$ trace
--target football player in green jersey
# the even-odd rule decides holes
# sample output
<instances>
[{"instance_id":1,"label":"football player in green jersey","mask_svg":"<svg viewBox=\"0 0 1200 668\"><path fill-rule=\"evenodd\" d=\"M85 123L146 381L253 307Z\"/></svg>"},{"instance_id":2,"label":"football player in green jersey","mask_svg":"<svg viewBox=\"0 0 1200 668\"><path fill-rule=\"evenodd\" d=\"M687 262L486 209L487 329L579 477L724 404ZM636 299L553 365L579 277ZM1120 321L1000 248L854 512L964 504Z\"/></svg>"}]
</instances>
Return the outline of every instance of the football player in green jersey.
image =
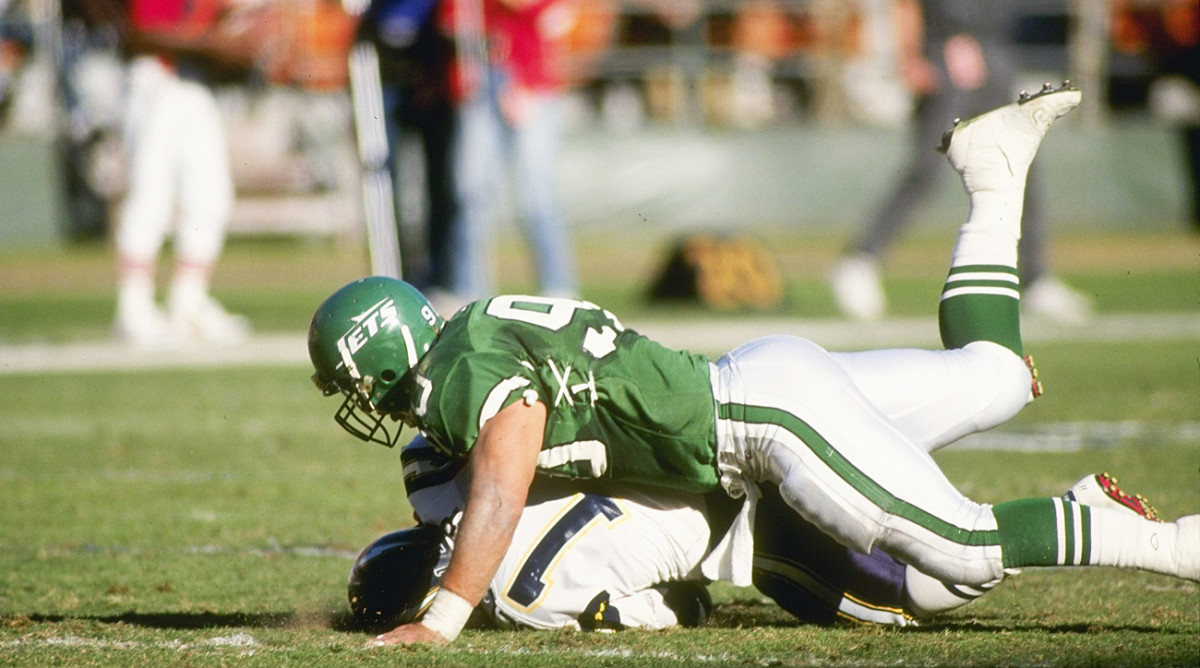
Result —
<instances>
[{"instance_id":1,"label":"football player in green jersey","mask_svg":"<svg viewBox=\"0 0 1200 668\"><path fill-rule=\"evenodd\" d=\"M1039 388L1021 346L1016 251L1026 172L1050 124L1080 103L1079 90L1047 87L1039 93L955 126L943 146L969 194L970 210L957 241L939 307L944 351L888 350L835 354L799 337L775 336L749 342L716 360L668 349L624 327L612 314L586 301L507 295L474 302L445 322L420 293L406 283L379 277L357 280L332 295L318 309L310 326L309 347L318 388L345 397L334 419L360 438L394 446L403 423L416 427L440 452L466 460L471 481L453 555L432 604L420 622L405 624L375 639L374 644L452 641L483 596L508 547L535 474L705 493L722 488L731 496L746 499L728 532L702 564L704 576L750 585L757 485L774 485L787 506L846 546L867 554L875 546L938 580L980 587L1003 577L1007 569L1032 566L1103 565L1129 567L1200 581L1200 514L1161 524L1133 514L1059 498L1024 499L991 506L970 501L954 488L928 454L965 434L1001 423L1019 411Z\"/></svg>"}]
</instances>

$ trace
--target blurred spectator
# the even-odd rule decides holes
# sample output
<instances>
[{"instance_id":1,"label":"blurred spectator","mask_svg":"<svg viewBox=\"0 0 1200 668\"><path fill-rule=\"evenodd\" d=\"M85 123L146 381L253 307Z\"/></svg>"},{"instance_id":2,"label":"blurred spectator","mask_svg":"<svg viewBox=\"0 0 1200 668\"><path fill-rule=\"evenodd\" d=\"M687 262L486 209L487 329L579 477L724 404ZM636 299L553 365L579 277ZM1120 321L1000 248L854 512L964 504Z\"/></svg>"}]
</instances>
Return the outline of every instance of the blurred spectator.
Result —
<instances>
[{"instance_id":1,"label":"blurred spectator","mask_svg":"<svg viewBox=\"0 0 1200 668\"><path fill-rule=\"evenodd\" d=\"M561 137L561 109L565 75L560 40L569 33L573 17L569 0L456 0L449 18L455 34L458 56L455 80L459 99L459 127L454 159L454 173L462 213L451 234L452 286L458 298L477 298L493 293L490 216L497 207L500 174L512 173L522 222L535 261L540 294L571 297L578 292L573 251L559 202L556 171Z\"/></svg>"},{"instance_id":2,"label":"blurred spectator","mask_svg":"<svg viewBox=\"0 0 1200 668\"><path fill-rule=\"evenodd\" d=\"M118 0L65 0L62 4L62 64L61 79L62 103L66 111L64 168L72 236L78 238L104 238L111 226L110 203L118 199L124 185L121 132L124 103L123 95L124 71L120 51L120 31L126 23L125 10Z\"/></svg>"},{"instance_id":3,"label":"blurred spectator","mask_svg":"<svg viewBox=\"0 0 1200 668\"><path fill-rule=\"evenodd\" d=\"M916 94L912 154L904 175L878 208L850 252L834 267L830 279L835 301L844 314L859 319L878 319L887 307L879 273L879 260L901 230L910 222L913 210L942 178L950 178L942 156L935 149L955 118L968 118L1013 100L1016 68L1011 32L1020 3L1011 0L968 4L959 0L896 0L900 75ZM1046 268L1047 222L1042 200L1040 171L1036 162L1030 172L1024 207L1021 244L1019 249L1023 308L1026 312L1068 322L1084 322L1092 312L1091 300L1050 275Z\"/></svg>"},{"instance_id":4,"label":"blurred spectator","mask_svg":"<svg viewBox=\"0 0 1200 668\"><path fill-rule=\"evenodd\" d=\"M1163 116L1179 125L1185 151L1192 206L1191 217L1196 231L1200 231L1200 3L1196 0L1113 0L1113 36L1116 47L1123 52L1149 55L1152 66L1160 77L1154 84L1152 96L1155 110Z\"/></svg>"},{"instance_id":5,"label":"blurred spectator","mask_svg":"<svg viewBox=\"0 0 1200 668\"><path fill-rule=\"evenodd\" d=\"M821 0L805 3L785 2L781 0L741 0L735 5L731 39L733 66L731 85L732 122L743 127L754 127L788 114L786 90L775 77L787 71L786 60L801 55L806 66L805 82L799 91L819 123L836 124L851 119L874 124L894 125L906 119L911 105L911 97L896 76L891 0Z\"/></svg>"},{"instance_id":6,"label":"blurred spectator","mask_svg":"<svg viewBox=\"0 0 1200 668\"><path fill-rule=\"evenodd\" d=\"M457 197L453 184L450 159L455 127L455 114L449 90L449 67L454 54L451 37L439 27L437 17L441 0L373 0L359 21L358 39L370 41L378 52L387 143L387 163L393 176L395 213L402 260L403 278L435 297L453 291L450 270L452 259L448 241L458 214ZM420 181L405 173L401 158L405 135L415 132L422 148L424 195L424 221L419 226L421 240L405 234L403 195L404 184Z\"/></svg>"},{"instance_id":7,"label":"blurred spectator","mask_svg":"<svg viewBox=\"0 0 1200 668\"><path fill-rule=\"evenodd\" d=\"M252 12L258 19L278 24L282 34L272 44L264 45L264 51L256 60L256 64L271 83L296 86L309 92L325 92L344 91L348 81L347 53L355 31L355 19L344 9L342 0L272 0L273 8Z\"/></svg>"},{"instance_id":8,"label":"blurred spectator","mask_svg":"<svg viewBox=\"0 0 1200 668\"><path fill-rule=\"evenodd\" d=\"M0 0L0 128L5 125L14 96L15 86L19 71L32 45L32 31L25 18L13 10L11 0Z\"/></svg>"},{"instance_id":9,"label":"blurred spectator","mask_svg":"<svg viewBox=\"0 0 1200 668\"><path fill-rule=\"evenodd\" d=\"M224 0L132 0L129 5L129 45L133 57L129 67L128 150L128 188L115 239L118 261L116 336L138 346L159 346L196 340L229 343L245 340L251 331L245 318L229 314L209 295L210 275L221 252L234 199L226 138L216 100L205 80L247 67L254 60L264 35L247 34L247 27L266 28L237 15L238 5ZM156 264L174 215L175 267L165 317L155 302Z\"/></svg>"},{"instance_id":10,"label":"blurred spectator","mask_svg":"<svg viewBox=\"0 0 1200 668\"><path fill-rule=\"evenodd\" d=\"M898 127L907 122L911 116L913 99L912 92L896 74L898 70L897 60L896 27L893 20L893 0L854 0L857 11L855 48L851 50L842 68L841 84L845 94L848 112L854 120L871 125Z\"/></svg>"},{"instance_id":11,"label":"blurred spectator","mask_svg":"<svg viewBox=\"0 0 1200 668\"><path fill-rule=\"evenodd\" d=\"M56 136L60 119L56 95L56 68L53 49L54 31L51 26L54 14L46 4L22 0L0 0L0 119L3 123L0 130L22 136L48 139Z\"/></svg>"},{"instance_id":12,"label":"blurred spectator","mask_svg":"<svg viewBox=\"0 0 1200 668\"><path fill-rule=\"evenodd\" d=\"M793 27L782 7L775 0L742 0L735 9L735 20L732 37L734 54L731 98L733 123L742 127L755 127L774 119L775 105L771 79L774 63L788 54L794 48Z\"/></svg>"},{"instance_id":13,"label":"blurred spectator","mask_svg":"<svg viewBox=\"0 0 1200 668\"><path fill-rule=\"evenodd\" d=\"M270 85L265 91L257 91L258 98L283 97L285 110L281 115L294 119L296 136L289 148L300 148L307 158L304 162L310 181L310 187L323 192L332 192L357 179L359 167L347 151L346 130L350 114L346 93L349 79L348 54L355 35L357 20L343 6L342 0L274 0L275 14L267 20L278 20L284 36L255 62Z\"/></svg>"}]
</instances>

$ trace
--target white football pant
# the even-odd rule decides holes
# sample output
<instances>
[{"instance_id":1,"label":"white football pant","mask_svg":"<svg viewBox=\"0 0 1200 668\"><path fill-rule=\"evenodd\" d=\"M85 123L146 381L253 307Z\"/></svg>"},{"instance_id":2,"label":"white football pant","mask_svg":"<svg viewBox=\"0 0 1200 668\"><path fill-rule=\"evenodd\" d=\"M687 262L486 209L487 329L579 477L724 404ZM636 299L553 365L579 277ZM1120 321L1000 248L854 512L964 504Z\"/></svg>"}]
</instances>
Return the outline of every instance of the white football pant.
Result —
<instances>
[{"instance_id":1,"label":"white football pant","mask_svg":"<svg viewBox=\"0 0 1200 668\"><path fill-rule=\"evenodd\" d=\"M803 338L776 336L752 341L717 361L718 443L723 472L749 480L777 483L784 499L797 513L846 545L866 554L876 546L944 581L980 585L1003 575L1000 546L970 534L998 528L989 506L970 501L953 487L928 453L965 434L999 424L1018 412L1028 399L1031 375L1020 356L991 342L974 342L960 349L936 351L894 350L833 354Z\"/></svg>"},{"instance_id":2,"label":"white football pant","mask_svg":"<svg viewBox=\"0 0 1200 668\"><path fill-rule=\"evenodd\" d=\"M127 139L130 143L128 191L115 240L120 257L140 263L153 263L158 256L175 213L178 217L175 228L175 252L182 262L206 266L214 263L221 251L234 198L227 143L220 113L211 90L199 83L182 79L154 57L140 57L130 67L130 91Z\"/></svg>"}]
</instances>

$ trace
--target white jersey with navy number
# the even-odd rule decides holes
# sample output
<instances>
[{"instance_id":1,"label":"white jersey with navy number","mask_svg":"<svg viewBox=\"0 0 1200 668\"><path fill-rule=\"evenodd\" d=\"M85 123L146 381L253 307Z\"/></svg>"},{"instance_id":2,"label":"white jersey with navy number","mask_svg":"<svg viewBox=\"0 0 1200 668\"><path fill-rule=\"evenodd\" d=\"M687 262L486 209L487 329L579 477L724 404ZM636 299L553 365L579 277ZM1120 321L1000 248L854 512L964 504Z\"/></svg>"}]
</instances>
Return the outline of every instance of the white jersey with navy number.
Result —
<instances>
[{"instance_id":1,"label":"white jersey with navy number","mask_svg":"<svg viewBox=\"0 0 1200 668\"><path fill-rule=\"evenodd\" d=\"M621 627L664 628L678 624L677 615L666 605L660 584L697 577L698 566L708 547L710 532L700 496L657 489L651 497L632 489L599 494L565 488L554 481L540 481L532 489L511 544L490 586L491 611L498 624L544 629L580 628L579 615L606 593L606 621L618 618ZM450 518L455 523L465 505L458 475L462 461L444 457L419 438L402 451L409 500L420 522L439 524Z\"/></svg>"}]
</instances>

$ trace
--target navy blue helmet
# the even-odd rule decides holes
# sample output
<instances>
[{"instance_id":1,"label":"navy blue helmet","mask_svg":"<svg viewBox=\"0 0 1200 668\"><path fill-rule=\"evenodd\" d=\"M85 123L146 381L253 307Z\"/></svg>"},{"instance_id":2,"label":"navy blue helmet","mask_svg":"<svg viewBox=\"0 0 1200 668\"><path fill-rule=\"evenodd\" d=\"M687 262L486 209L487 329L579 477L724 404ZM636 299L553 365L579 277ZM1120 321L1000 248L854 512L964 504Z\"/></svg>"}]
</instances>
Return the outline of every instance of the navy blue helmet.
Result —
<instances>
[{"instance_id":1,"label":"navy blue helmet","mask_svg":"<svg viewBox=\"0 0 1200 668\"><path fill-rule=\"evenodd\" d=\"M449 562L451 551L450 539L441 527L430 525L418 525L411 528L386 534L363 549L353 565L348 582L348 598L354 616L362 624L372 627L393 627L417 620L429 606L440 587L440 580Z\"/></svg>"}]
</instances>

